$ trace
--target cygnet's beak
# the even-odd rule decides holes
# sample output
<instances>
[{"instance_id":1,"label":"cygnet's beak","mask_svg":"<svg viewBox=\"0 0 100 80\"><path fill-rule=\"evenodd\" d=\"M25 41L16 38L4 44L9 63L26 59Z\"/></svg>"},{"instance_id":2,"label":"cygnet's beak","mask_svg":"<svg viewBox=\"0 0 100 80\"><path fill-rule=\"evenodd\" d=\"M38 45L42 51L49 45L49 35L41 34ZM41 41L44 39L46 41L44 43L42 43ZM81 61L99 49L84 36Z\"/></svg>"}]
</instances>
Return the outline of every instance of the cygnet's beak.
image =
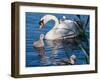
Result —
<instances>
[{"instance_id":1,"label":"cygnet's beak","mask_svg":"<svg viewBox=\"0 0 100 80\"><path fill-rule=\"evenodd\" d=\"M41 29L44 27L44 20L41 20L39 23L40 27L38 28Z\"/></svg>"}]
</instances>

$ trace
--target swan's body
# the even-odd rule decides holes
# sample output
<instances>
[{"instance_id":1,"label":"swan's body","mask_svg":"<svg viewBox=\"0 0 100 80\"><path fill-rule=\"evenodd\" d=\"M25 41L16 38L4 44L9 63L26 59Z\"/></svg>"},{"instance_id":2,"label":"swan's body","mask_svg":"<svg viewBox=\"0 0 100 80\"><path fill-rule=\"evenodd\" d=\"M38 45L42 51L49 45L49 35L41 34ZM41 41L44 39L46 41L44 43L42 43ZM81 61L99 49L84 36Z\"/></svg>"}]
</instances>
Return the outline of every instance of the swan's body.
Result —
<instances>
[{"instance_id":1,"label":"swan's body","mask_svg":"<svg viewBox=\"0 0 100 80\"><path fill-rule=\"evenodd\" d=\"M40 28L42 28L48 21L52 20L55 21L55 25L54 26L50 31L46 33L45 38L45 39L52 40L59 39L63 39L64 37L69 38L74 37L78 35L77 27L78 27L77 23L75 21L69 20L60 21L60 24L59 21L55 16L51 15L45 15L42 19L41 17Z\"/></svg>"},{"instance_id":2,"label":"swan's body","mask_svg":"<svg viewBox=\"0 0 100 80\"><path fill-rule=\"evenodd\" d=\"M40 36L40 40L34 42L33 45L35 48L39 48L44 47L44 42L43 41L44 35L42 33Z\"/></svg>"},{"instance_id":3,"label":"swan's body","mask_svg":"<svg viewBox=\"0 0 100 80\"><path fill-rule=\"evenodd\" d=\"M77 28L78 26L76 22L71 20L66 20L64 21L58 25L58 29L56 30L56 34L60 36L58 37L65 38L63 37L67 38L71 38L75 37L79 34Z\"/></svg>"}]
</instances>

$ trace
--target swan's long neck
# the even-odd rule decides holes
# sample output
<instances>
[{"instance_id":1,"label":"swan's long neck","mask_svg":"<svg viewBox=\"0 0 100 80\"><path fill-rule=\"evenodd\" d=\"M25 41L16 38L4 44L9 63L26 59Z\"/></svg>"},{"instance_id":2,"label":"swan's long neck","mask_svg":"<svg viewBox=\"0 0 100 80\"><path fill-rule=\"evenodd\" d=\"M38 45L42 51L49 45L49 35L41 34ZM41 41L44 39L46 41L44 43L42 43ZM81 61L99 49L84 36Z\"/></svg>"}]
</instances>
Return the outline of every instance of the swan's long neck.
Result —
<instances>
[{"instance_id":1,"label":"swan's long neck","mask_svg":"<svg viewBox=\"0 0 100 80\"><path fill-rule=\"evenodd\" d=\"M58 20L55 16L51 15L47 15L45 16L44 17L44 23L45 25L48 21L52 20L55 21L55 24L53 28L56 28L58 26L59 22Z\"/></svg>"}]
</instances>

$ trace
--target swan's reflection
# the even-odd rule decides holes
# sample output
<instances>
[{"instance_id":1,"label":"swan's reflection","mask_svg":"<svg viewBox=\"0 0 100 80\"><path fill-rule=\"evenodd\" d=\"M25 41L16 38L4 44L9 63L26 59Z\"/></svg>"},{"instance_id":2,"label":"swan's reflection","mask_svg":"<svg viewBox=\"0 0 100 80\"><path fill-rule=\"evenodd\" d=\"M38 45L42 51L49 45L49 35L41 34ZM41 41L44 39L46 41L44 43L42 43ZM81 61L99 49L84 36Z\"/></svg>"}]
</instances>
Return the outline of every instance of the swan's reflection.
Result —
<instances>
[{"instance_id":1,"label":"swan's reflection","mask_svg":"<svg viewBox=\"0 0 100 80\"><path fill-rule=\"evenodd\" d=\"M52 52L52 53L56 55L58 51L58 49L63 47L63 45L62 40L45 40L49 48L51 48Z\"/></svg>"},{"instance_id":2,"label":"swan's reflection","mask_svg":"<svg viewBox=\"0 0 100 80\"><path fill-rule=\"evenodd\" d=\"M76 45L75 42L75 38L70 38L72 39L66 39L52 40L45 40L48 46L49 49L50 47L51 51L51 56L49 57L50 59L49 64L51 61L51 64L55 65L59 64L56 60L57 55L58 57L59 50L63 49L63 52L65 52L61 54L66 54L66 59L70 59L70 58L73 54L73 52L72 52L74 49Z\"/></svg>"},{"instance_id":3,"label":"swan's reflection","mask_svg":"<svg viewBox=\"0 0 100 80\"><path fill-rule=\"evenodd\" d=\"M40 40L34 42L33 47L34 45L34 47L38 52L39 58L40 60L40 64L41 63L44 65L57 65L62 63L58 63L62 61L64 62L71 60L73 59L70 59L73 54L73 52L74 48L78 45L74 44L76 43L76 38L67 38L52 40L46 40L42 38L41 40L41 36L40 35ZM64 55L65 53L65 55L64 59L65 57L64 61L63 61L61 57L60 57L58 61L57 60L58 55L59 56L58 52L59 53L60 50L60 54ZM48 57L47 55L49 50L50 54ZM39 44L36 44L37 43ZM43 46L40 46L41 45Z\"/></svg>"},{"instance_id":4,"label":"swan's reflection","mask_svg":"<svg viewBox=\"0 0 100 80\"><path fill-rule=\"evenodd\" d=\"M59 49L63 47L62 45L62 41L60 40L45 40L48 46L49 49L50 47L51 51L50 60L51 64L56 65L57 63L56 64L56 59L55 59L57 56L57 52L58 54Z\"/></svg>"}]
</instances>

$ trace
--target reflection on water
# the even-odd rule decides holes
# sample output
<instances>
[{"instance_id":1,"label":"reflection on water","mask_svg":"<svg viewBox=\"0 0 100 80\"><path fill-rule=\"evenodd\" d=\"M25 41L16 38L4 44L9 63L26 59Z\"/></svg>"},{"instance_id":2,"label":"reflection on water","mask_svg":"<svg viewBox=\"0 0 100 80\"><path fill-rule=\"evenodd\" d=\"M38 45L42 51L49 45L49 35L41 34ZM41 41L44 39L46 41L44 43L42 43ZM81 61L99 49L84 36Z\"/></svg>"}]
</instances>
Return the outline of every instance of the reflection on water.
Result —
<instances>
[{"instance_id":1,"label":"reflection on water","mask_svg":"<svg viewBox=\"0 0 100 80\"><path fill-rule=\"evenodd\" d=\"M53 40L44 40L45 47L37 48L32 47L36 50L36 52L34 56L37 55L36 57L39 57L35 59L38 59L39 61L35 63L33 60L34 63L29 65L30 66L42 66L46 65L44 66L60 65L68 65L72 63L68 62L70 63L67 62L70 61L70 57L73 55L75 55L76 59L74 63L75 64L85 64L86 62L84 53L82 52L78 46L77 39L73 38L72 39L68 39L56 40L51 41Z\"/></svg>"},{"instance_id":2,"label":"reflection on water","mask_svg":"<svg viewBox=\"0 0 100 80\"><path fill-rule=\"evenodd\" d=\"M73 38L73 39L62 39L62 40L54 40L52 41L52 40L45 40L46 43L47 43L47 47L50 49L50 52L51 54L48 56L45 55L45 56L48 57L46 60L49 62L46 62L48 64L49 63L50 65L59 65L63 59L64 60L65 58L66 60L69 59L71 55L73 55L73 51L74 50L73 47L77 46L77 44L76 45L74 41L75 39ZM44 51L47 52L46 54L48 53L47 51ZM73 40L72 42L71 40ZM45 49L46 50L46 49ZM63 55L63 56L62 55ZM62 56L62 57L61 57Z\"/></svg>"},{"instance_id":3,"label":"reflection on water","mask_svg":"<svg viewBox=\"0 0 100 80\"><path fill-rule=\"evenodd\" d=\"M57 55L57 54L60 50L63 51L65 51L61 54L68 52L69 52L74 48L72 47L76 46L75 42L74 41L76 39L72 38L74 39L67 39L57 40L52 41L50 40L46 40L46 42L49 48L51 49L52 53L52 54ZM70 49L69 51L67 50ZM72 41L70 40L74 40ZM68 55L67 57L69 57Z\"/></svg>"}]
</instances>

